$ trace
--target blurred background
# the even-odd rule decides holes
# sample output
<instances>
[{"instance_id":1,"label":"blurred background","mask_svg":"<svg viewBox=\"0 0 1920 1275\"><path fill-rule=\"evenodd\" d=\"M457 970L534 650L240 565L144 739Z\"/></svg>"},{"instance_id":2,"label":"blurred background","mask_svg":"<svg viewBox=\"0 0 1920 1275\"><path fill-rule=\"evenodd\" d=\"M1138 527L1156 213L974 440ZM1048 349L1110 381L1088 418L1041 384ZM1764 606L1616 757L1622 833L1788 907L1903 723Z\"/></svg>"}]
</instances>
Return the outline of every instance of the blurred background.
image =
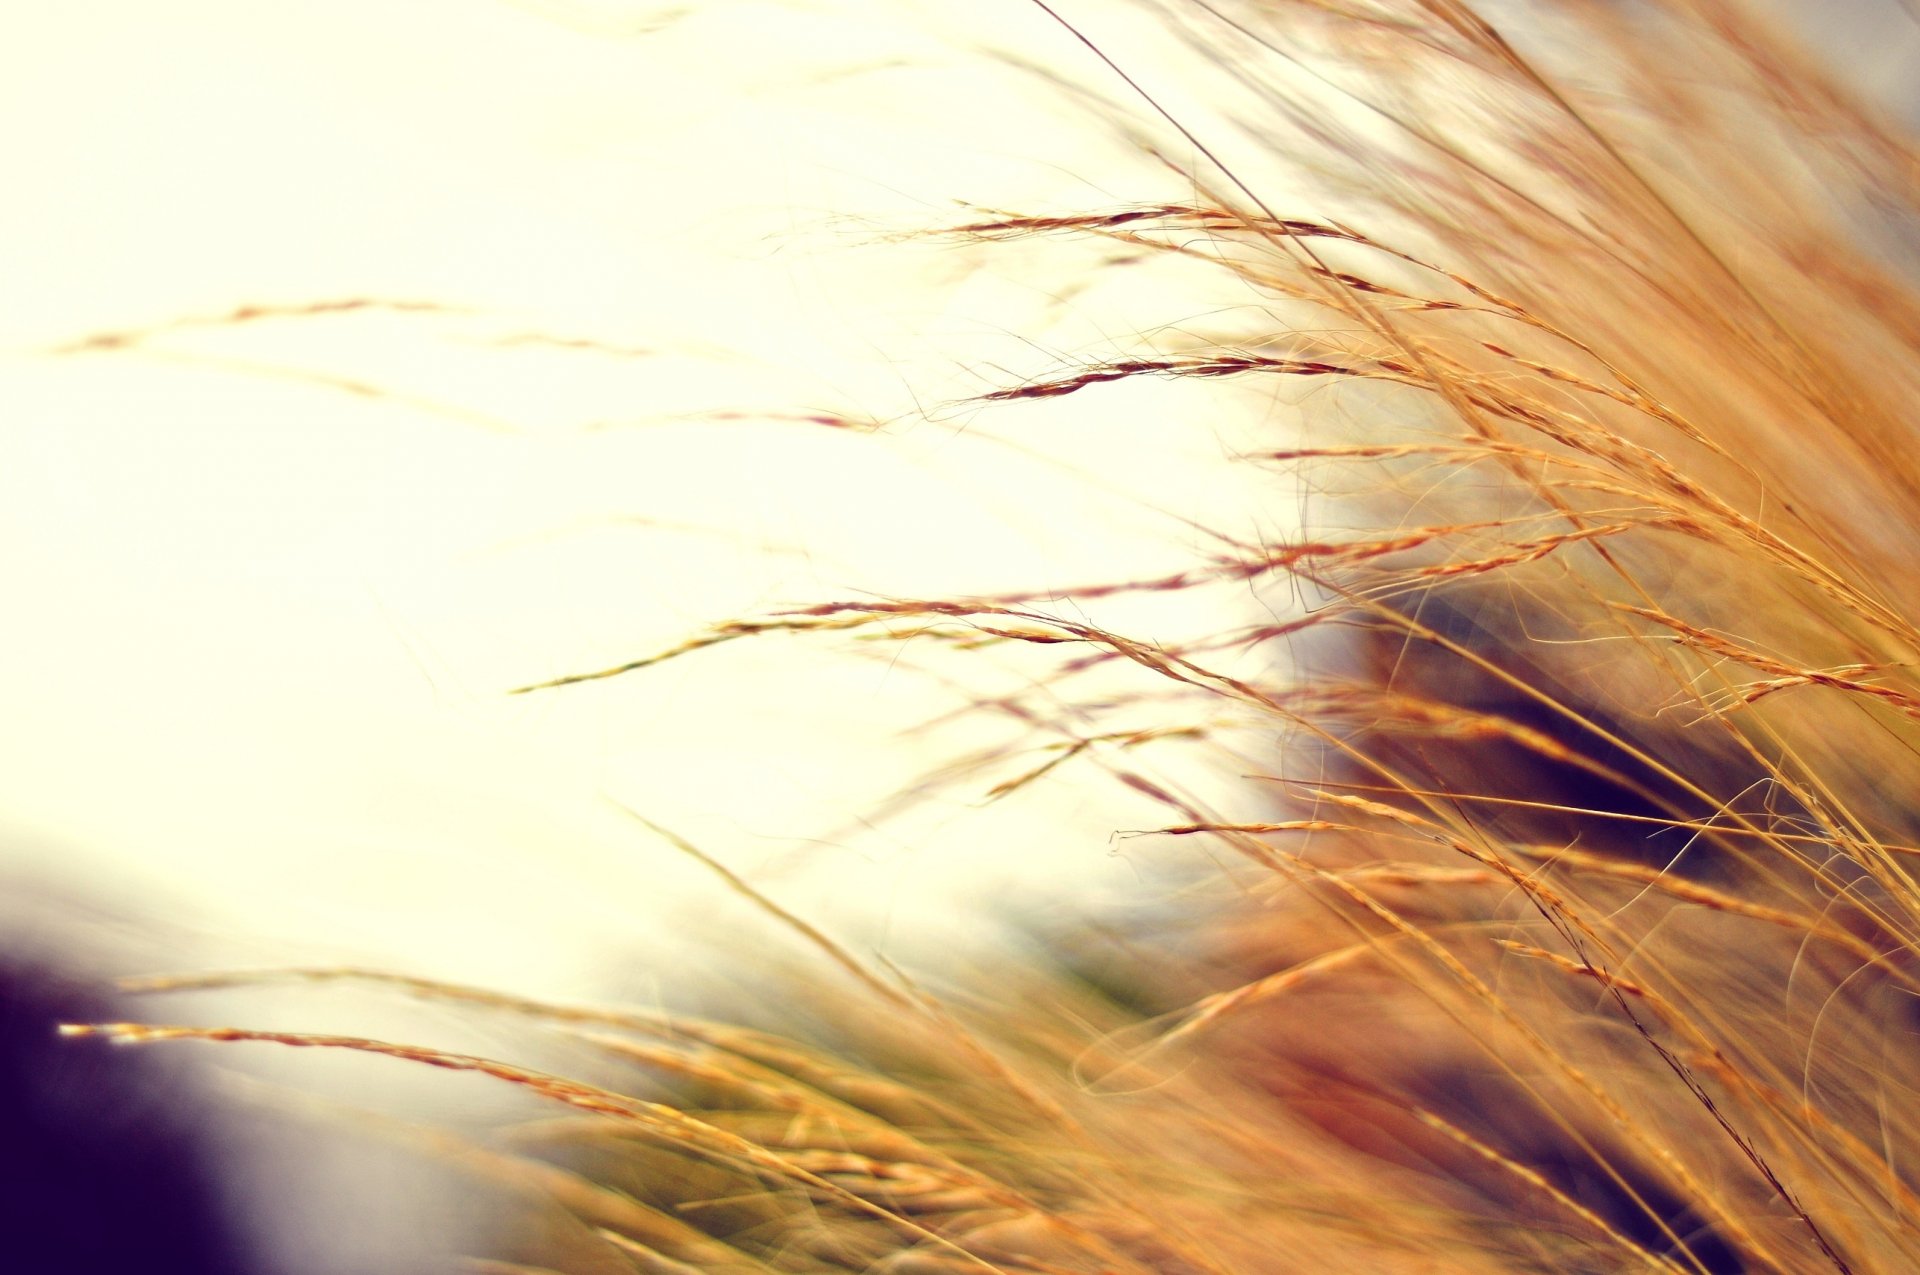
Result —
<instances>
[{"instance_id":1,"label":"blurred background","mask_svg":"<svg viewBox=\"0 0 1920 1275\"><path fill-rule=\"evenodd\" d=\"M870 956L993 944L995 923L1051 899L1048 872L1125 890L1139 870L1110 848L1111 809L1083 810L1071 781L991 811L974 781L885 823L864 819L941 760L999 740L971 721L915 730L983 693L922 675L907 658L812 660L789 646L692 658L628 678L516 697L515 688L652 654L728 618L822 598L1014 590L1178 565L1201 543L1194 516L1251 532L1268 514L1227 465L1223 434L1074 407L994 433L967 400L1165 321L1146 282L1093 302L1027 270L1033 253L911 238L978 215L962 205L1059 212L1190 194L1071 80L1110 86L1067 31L1024 3L976 11L910 3L364 3L279 7L199 0L172 7L88 2L10 18L0 48L1 160L19 194L0 209L1 580L10 619L0 631L0 889L19 976L8 1049L133 1111L159 1091L182 1116L151 1153L203 1159L257 1242L240 1269L401 1270L476 1221L472 1207L431 1224L432 1175L345 1133L283 1127L295 1092L424 1117L484 1119L515 1100L381 1060L186 1046L196 1062L45 1040L55 1021L122 1017L350 1031L480 1050L503 1047L442 1012L302 988L109 1002L100 980L162 971L354 965L464 981L514 993L663 1004L791 939L633 815L670 829ZM121 1147L137 1121L83 1137L71 1105L30 1104L7 1173L47 1180L19 1214L49 1260L77 1262L104 1206L95 1200L50 1235L45 1202L88 1195L86 1155L62 1179L47 1147ZM1103 4L1116 54L1152 43L1148 10ZM267 1084L274 1120L234 1115Z\"/></svg>"}]
</instances>

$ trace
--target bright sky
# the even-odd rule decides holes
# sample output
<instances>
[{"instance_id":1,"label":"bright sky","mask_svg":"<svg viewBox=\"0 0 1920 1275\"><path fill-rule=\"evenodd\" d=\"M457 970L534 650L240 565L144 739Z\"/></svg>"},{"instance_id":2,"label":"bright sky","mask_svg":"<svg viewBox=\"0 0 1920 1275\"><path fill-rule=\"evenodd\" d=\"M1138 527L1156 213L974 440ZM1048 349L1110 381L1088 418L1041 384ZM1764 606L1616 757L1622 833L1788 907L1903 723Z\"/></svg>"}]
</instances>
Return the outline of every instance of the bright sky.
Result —
<instances>
[{"instance_id":1,"label":"bright sky","mask_svg":"<svg viewBox=\"0 0 1920 1275\"><path fill-rule=\"evenodd\" d=\"M1023 419L1023 445L1074 458L1091 480L979 438L966 410L914 413L1131 336L1129 301L1062 311L1016 246L991 259L887 238L954 219L956 199L1051 212L1166 196L1168 178L1032 80L974 53L939 3L703 4L650 30L645 5L440 2L261 6L236 0L82 2L38 8L0 40L0 163L14 194L0 206L0 421L0 587L5 589L2 871L130 900L192 934L157 941L161 963L372 962L538 991L566 991L619 944L639 948L710 881L612 808L612 793L771 881L793 876L795 839L828 834L927 762L893 733L948 702L889 665L800 666L792 648L542 696L509 698L513 685L642 655L719 619L776 603L863 591L1000 589L1176 562L1186 514L1238 523L1213 434L1107 420L1097 405ZM865 909L889 922L985 873L906 840L883 843L924 856L874 868L875 849L827 846L817 861L855 869ZM1004 0L964 19L1042 62L1085 63L1076 45L1028 4ZM826 409L891 420L878 438L752 417ZM359 300L427 305L219 322L239 309ZM1111 875L1102 822L1071 818L1066 843ZM1029 811L1008 856L1030 860L1051 836ZM1150 490L1173 516L1143 513L1126 496Z\"/></svg>"},{"instance_id":2,"label":"bright sky","mask_svg":"<svg viewBox=\"0 0 1920 1275\"><path fill-rule=\"evenodd\" d=\"M892 732L945 703L898 670L802 667L788 648L528 699L508 688L668 646L714 618L856 591L931 593L1098 580L1180 561L1183 516L1248 531L1286 512L1222 474L1223 422L1183 427L1173 399L1133 391L1126 421L1095 394L1013 418L942 406L1203 311L1194 295L1106 285L1064 298L1058 244L965 250L896 239L957 217L955 200L1050 213L1179 196L1178 181L1047 83L981 53L986 42L1121 96L1114 122L1148 115L1028 0L701 0L424 0L264 6L244 0L77 0L14 17L0 46L1 200L0 586L5 592L0 870L168 900L164 908L248 960L365 959L527 984L568 984L608 944L652 928L666 884L704 881L609 807L608 792L760 869L926 764ZM1140 7L1087 0L1064 7L1185 119L1198 122L1207 76L1152 73L1173 55ZM932 853L889 875L867 871L873 849L824 848L819 861L858 867L875 910L900 907L909 879L951 893ZM360 299L430 307L217 321L245 306L293 308ZM880 436L841 435L779 417L826 409L889 421ZM566 942L503 944L500 910ZM1028 813L1011 855L1030 862L1047 825ZM119 333L113 348L57 350Z\"/></svg>"}]
</instances>

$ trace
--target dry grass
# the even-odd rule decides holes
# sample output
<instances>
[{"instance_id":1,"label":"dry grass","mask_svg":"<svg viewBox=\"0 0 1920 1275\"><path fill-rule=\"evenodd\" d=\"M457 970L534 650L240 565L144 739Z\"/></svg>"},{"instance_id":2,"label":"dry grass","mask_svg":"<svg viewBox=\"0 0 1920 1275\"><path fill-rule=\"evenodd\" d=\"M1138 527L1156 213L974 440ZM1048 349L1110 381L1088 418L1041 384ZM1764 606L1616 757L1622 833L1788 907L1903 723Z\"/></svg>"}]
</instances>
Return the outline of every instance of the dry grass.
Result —
<instances>
[{"instance_id":1,"label":"dry grass","mask_svg":"<svg viewBox=\"0 0 1920 1275\"><path fill-rule=\"evenodd\" d=\"M996 969L935 996L713 867L853 980L794 985L787 995L835 1030L810 1043L711 1021L542 1005L387 974L309 970L516 1018L589 1042L628 1083L585 1083L490 1060L353 1038L129 1024L87 1029L134 1041L195 1037L374 1051L522 1085L580 1113L513 1131L506 1156L579 1227L482 1270L1175 1272L1422 1271L1904 1272L1918 1268L1914 1030L1920 628L1914 406L1920 399L1920 321L1909 242L1877 254L1861 219L1892 206L1913 217L1920 157L1743 12L1714 0L1527 13L1518 34L1457 2L1171 5L1170 29L1211 47L1275 173L1196 163L1190 200L1040 217L981 210L932 238L1099 240L1126 261L1203 261L1253 302L1217 341L1184 327L979 395L981 412L1024 413L1067 395L1122 395L1143 379L1312 383L1302 419L1242 462L1335 489L1335 526L1271 543L1204 526L1194 563L1173 573L1009 596L825 600L722 622L668 650L522 687L544 694L779 633L914 646L924 662L1014 661L1041 689L978 702L1022 730L1024 743L929 778L1001 800L1082 767L1165 812L1155 835L1210 843L1153 923L1055 936L1050 967ZM1095 624L1080 604L1131 595L1215 595L1303 599L1234 630L1179 643ZM1229 809L1188 795L1161 756L1252 772Z\"/></svg>"}]
</instances>

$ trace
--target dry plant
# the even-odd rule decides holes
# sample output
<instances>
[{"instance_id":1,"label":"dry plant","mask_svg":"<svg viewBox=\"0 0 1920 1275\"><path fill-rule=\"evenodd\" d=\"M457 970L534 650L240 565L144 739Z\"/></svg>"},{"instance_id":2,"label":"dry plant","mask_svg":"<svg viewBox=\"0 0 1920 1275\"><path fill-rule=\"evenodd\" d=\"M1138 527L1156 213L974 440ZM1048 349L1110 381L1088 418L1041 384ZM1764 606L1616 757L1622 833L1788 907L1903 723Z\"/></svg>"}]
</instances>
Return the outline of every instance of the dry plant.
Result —
<instances>
[{"instance_id":1,"label":"dry plant","mask_svg":"<svg viewBox=\"0 0 1920 1275\"><path fill-rule=\"evenodd\" d=\"M1177 570L993 596L829 597L730 620L614 667L558 670L523 693L583 695L671 660L711 661L783 633L829 649L901 653L971 692L969 713L1004 723L1006 746L960 757L902 799L958 790L1000 804L1074 773L1114 793L1113 829L1193 856L1156 876L1157 908L1054 925L1002 966L908 974L839 940L696 846L659 829L819 959L768 978L751 1026L654 1011L557 1006L370 970L295 970L228 981L352 981L523 1023L587 1047L586 1080L498 1060L353 1037L125 1023L72 1029L134 1041L194 1038L368 1051L496 1078L554 1101L556 1114L444 1153L474 1178L513 1183L525 1220L475 1271L1485 1272L1902 1272L1920 1268L1920 1107L1914 1090L1920 698L1914 404L1920 401L1920 308L1912 287L1920 157L1753 13L1723 0L1502 9L1443 0L1169 0L1156 18L1212 70L1221 131L1199 129L1080 28L1112 118L1146 119L1181 198L1037 215L975 207L918 237L993 252L1019 240L1074 273L1179 268L1240 298L1210 318L1183 312L1112 353L997 381L966 409L1009 428L1069 396L1121 398L1155 381L1199 429L1253 401L1282 402L1236 460L1270 482L1287 534L1199 525ZM1089 617L1236 613L1245 621L1196 633Z\"/></svg>"}]
</instances>

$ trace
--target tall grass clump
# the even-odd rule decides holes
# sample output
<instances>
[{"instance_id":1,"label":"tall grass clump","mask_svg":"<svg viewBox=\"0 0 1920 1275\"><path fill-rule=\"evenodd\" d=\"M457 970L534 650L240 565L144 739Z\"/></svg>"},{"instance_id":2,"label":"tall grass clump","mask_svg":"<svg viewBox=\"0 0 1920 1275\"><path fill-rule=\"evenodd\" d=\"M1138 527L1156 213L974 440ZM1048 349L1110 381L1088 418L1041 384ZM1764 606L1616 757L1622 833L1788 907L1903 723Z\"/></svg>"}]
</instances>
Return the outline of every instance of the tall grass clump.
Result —
<instances>
[{"instance_id":1,"label":"tall grass clump","mask_svg":"<svg viewBox=\"0 0 1920 1275\"><path fill-rule=\"evenodd\" d=\"M356 982L516 1025L572 1061L561 1069L357 1037L128 1023L83 1029L129 1040L267 1041L383 1054L519 1085L553 1109L444 1151L450 1167L511 1195L518 1221L474 1270L716 1272L1899 1272L1920 1268L1920 1107L1912 1047L1920 970L1920 160L1911 144L1756 13L1720 0L1647 4L1187 1L1081 15L1059 4L1057 32L1088 72L1062 83L1104 126L1138 141L1143 187L1080 209L965 207L908 242L986 264L1012 254L1065 309L1151 276L1158 321L1116 320L1105 344L976 371L986 387L928 413L1003 440L1045 430L1058 412L1152 414L1214 442L1267 513L1185 522L1177 560L994 593L829 594L722 618L666 648L595 667L562 667L526 679L529 698L604 694L614 681L779 645L798 683L835 661L878 655L947 688L963 740L908 792L846 822L911 818L917 802L1015 819L1062 785L1125 848L1139 887L1083 900L1070 869L1016 919L1021 944L945 966L852 942L673 828L658 835L715 876L788 952L751 975L754 997L708 1014L563 1006L374 970L295 970L235 980ZM1095 19L1122 11L1168 64L1190 68L1172 91ZM855 419L803 413L844 445ZM699 934L724 961L737 934Z\"/></svg>"}]
</instances>

